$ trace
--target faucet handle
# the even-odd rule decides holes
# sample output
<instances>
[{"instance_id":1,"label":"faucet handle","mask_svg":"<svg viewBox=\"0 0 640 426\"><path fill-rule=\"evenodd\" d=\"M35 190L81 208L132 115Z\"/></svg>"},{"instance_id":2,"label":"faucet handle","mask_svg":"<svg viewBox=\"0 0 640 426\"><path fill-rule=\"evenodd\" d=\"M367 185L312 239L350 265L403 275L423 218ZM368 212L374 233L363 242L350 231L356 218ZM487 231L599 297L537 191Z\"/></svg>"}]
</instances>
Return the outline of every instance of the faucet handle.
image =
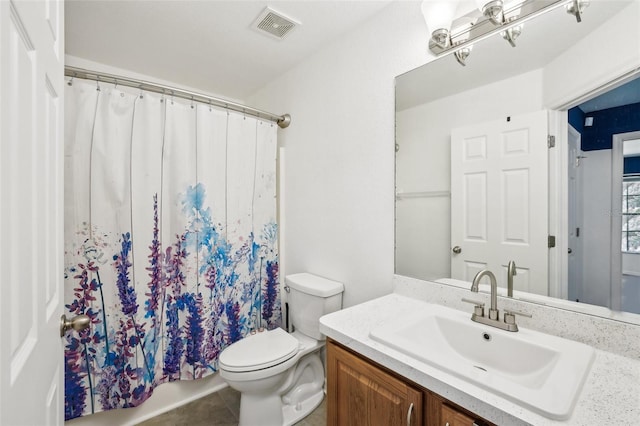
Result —
<instances>
[{"instance_id":1,"label":"faucet handle","mask_svg":"<svg viewBox=\"0 0 640 426\"><path fill-rule=\"evenodd\" d=\"M532 318L532 315L527 313L521 312L514 310L508 309L504 309L504 315L503 319L506 324L515 324L515 315L522 316L530 318Z\"/></svg>"},{"instance_id":2,"label":"faucet handle","mask_svg":"<svg viewBox=\"0 0 640 426\"><path fill-rule=\"evenodd\" d=\"M484 316L484 309L485 303L481 301L464 298L462 298L461 301L468 303L474 304L474 315L482 317Z\"/></svg>"}]
</instances>

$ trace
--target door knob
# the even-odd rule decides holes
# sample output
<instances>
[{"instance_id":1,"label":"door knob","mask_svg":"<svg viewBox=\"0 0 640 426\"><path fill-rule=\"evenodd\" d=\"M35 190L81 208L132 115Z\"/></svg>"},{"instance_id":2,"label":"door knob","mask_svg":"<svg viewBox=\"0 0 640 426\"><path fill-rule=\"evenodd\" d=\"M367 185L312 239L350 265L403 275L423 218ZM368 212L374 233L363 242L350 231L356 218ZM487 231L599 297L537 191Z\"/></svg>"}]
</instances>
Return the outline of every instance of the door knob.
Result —
<instances>
[{"instance_id":1,"label":"door knob","mask_svg":"<svg viewBox=\"0 0 640 426\"><path fill-rule=\"evenodd\" d=\"M460 254L462 250L460 246L455 246L454 248L453 246L452 252L456 254Z\"/></svg>"},{"instance_id":2,"label":"door knob","mask_svg":"<svg viewBox=\"0 0 640 426\"><path fill-rule=\"evenodd\" d=\"M571 254L572 253L572 249L570 248L568 248L568 254Z\"/></svg>"},{"instance_id":3,"label":"door knob","mask_svg":"<svg viewBox=\"0 0 640 426\"><path fill-rule=\"evenodd\" d=\"M86 315L83 314L75 316L68 320L64 314L60 317L60 337L63 337L68 330L73 329L79 331L89 327L90 323L90 318Z\"/></svg>"}]
</instances>

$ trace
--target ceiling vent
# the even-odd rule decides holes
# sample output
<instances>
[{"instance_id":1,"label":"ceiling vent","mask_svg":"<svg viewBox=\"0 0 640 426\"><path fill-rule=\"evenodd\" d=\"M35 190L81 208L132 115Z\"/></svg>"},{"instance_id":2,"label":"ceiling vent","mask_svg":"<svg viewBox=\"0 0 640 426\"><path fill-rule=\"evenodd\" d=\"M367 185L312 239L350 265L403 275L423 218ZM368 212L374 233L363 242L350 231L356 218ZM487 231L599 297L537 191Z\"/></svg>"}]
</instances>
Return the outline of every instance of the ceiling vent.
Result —
<instances>
[{"instance_id":1,"label":"ceiling vent","mask_svg":"<svg viewBox=\"0 0 640 426\"><path fill-rule=\"evenodd\" d=\"M262 33L278 39L282 39L300 24L294 20L268 7L267 7L253 23L252 27Z\"/></svg>"}]
</instances>

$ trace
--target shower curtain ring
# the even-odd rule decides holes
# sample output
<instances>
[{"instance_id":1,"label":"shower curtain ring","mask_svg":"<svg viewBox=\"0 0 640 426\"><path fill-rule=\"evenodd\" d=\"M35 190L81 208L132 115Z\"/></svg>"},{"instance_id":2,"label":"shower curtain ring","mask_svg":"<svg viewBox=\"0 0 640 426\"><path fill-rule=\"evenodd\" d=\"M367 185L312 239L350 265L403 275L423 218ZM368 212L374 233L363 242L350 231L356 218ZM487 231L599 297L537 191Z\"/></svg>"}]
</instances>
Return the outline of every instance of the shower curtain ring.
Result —
<instances>
[{"instance_id":1,"label":"shower curtain ring","mask_svg":"<svg viewBox=\"0 0 640 426\"><path fill-rule=\"evenodd\" d=\"M191 100L191 109L194 109L195 108L194 103L194 99L192 95Z\"/></svg>"},{"instance_id":2,"label":"shower curtain ring","mask_svg":"<svg viewBox=\"0 0 640 426\"><path fill-rule=\"evenodd\" d=\"M101 77L97 76L96 83L97 87L96 89L97 91L101 91L100 86L100 78Z\"/></svg>"},{"instance_id":3,"label":"shower curtain ring","mask_svg":"<svg viewBox=\"0 0 640 426\"><path fill-rule=\"evenodd\" d=\"M142 91L142 87L140 84L139 88L140 90L139 99L143 99L144 98L143 89Z\"/></svg>"}]
</instances>

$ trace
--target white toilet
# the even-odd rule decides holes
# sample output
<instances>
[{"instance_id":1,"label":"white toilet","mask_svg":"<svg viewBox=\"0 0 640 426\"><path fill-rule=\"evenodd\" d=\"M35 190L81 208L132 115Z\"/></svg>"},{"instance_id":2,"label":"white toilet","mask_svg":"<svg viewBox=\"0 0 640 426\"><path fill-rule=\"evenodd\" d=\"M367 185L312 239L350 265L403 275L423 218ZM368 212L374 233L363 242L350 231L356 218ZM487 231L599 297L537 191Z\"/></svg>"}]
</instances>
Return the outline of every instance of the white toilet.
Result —
<instances>
[{"instance_id":1,"label":"white toilet","mask_svg":"<svg viewBox=\"0 0 640 426\"><path fill-rule=\"evenodd\" d=\"M288 275L285 280L288 297L289 315L295 331L290 334L280 328L251 334L223 350L219 358L219 370L222 378L233 388L241 392L240 417L239 426L287 426L299 421L313 411L324 399L325 370L319 355L326 337L319 332L319 320L321 316L341 309L344 284L306 273Z\"/></svg>"}]
</instances>

